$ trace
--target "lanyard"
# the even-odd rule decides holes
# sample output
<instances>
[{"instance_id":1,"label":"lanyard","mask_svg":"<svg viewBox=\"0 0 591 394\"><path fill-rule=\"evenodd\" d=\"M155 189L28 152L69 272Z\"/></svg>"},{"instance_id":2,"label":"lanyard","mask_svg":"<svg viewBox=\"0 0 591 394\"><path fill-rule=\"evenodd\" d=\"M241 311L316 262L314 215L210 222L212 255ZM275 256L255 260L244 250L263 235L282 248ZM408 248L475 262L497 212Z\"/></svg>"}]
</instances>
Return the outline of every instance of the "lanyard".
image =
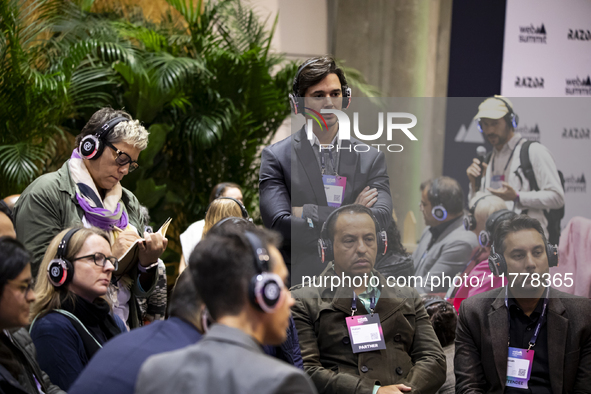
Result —
<instances>
[{"instance_id":1,"label":"lanyard","mask_svg":"<svg viewBox=\"0 0 591 394\"><path fill-rule=\"evenodd\" d=\"M546 317L546 313L549 300L548 295L549 297L549 288L547 288L544 300L543 308L542 313L538 319L538 323L535 330L533 335L529 342L528 351L535 346L540 330L544 322ZM508 303L508 286L506 286L505 290L505 303L507 311L508 317L509 330L508 341L508 346L510 346L510 330L511 320L509 308Z\"/></svg>"},{"instance_id":2,"label":"lanyard","mask_svg":"<svg viewBox=\"0 0 591 394\"><path fill-rule=\"evenodd\" d=\"M370 300L370 311L372 315L373 315L376 305L375 291L373 290L372 289ZM352 314L351 316L355 316L354 315L357 310L357 296L355 292L353 292L352 304L351 308Z\"/></svg>"},{"instance_id":3,"label":"lanyard","mask_svg":"<svg viewBox=\"0 0 591 394\"><path fill-rule=\"evenodd\" d=\"M505 173L508 167L509 163L511 163L511 160L514 153L517 147L524 138L521 138L516 144L512 150L510 155L507 161L503 171L503 175ZM492 171L494 174L494 169L495 157L493 157L492 160Z\"/></svg>"}]
</instances>

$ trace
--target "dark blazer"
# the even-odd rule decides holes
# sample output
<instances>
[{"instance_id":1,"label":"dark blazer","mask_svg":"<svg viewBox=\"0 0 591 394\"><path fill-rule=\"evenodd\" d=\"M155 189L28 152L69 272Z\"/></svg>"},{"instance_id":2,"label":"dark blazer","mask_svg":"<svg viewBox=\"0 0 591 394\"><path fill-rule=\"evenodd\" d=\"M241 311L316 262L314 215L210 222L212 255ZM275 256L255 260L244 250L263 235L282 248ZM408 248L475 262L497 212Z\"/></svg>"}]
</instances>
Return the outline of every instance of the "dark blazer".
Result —
<instances>
[{"instance_id":1,"label":"dark blazer","mask_svg":"<svg viewBox=\"0 0 591 394\"><path fill-rule=\"evenodd\" d=\"M115 337L110 341L98 352L93 357L68 392L72 394L99 394L103 393L116 394L133 394L136 380L141 366L150 356L182 348L198 342L202 336L193 325L177 317L172 317L165 321L158 321Z\"/></svg>"},{"instance_id":2,"label":"dark blazer","mask_svg":"<svg viewBox=\"0 0 591 394\"><path fill-rule=\"evenodd\" d=\"M321 171L312 147L303 128L295 134L263 150L259 176L260 184L260 209L265 227L281 232L284 241L281 251L287 264L292 264L292 284L301 283L301 275L318 275L323 269L317 251L317 243L322 225L334 208L328 206L322 180ZM355 152L354 147L364 143L353 138L349 141L345 140L341 143L338 175L347 177L343 205L354 203L360 192L367 186L378 189L378 199L371 210L385 230L391 221L392 201L384 153L372 147L366 152ZM310 204L312 228L306 218L292 216L292 207L298 207Z\"/></svg>"},{"instance_id":3,"label":"dark blazer","mask_svg":"<svg viewBox=\"0 0 591 394\"><path fill-rule=\"evenodd\" d=\"M196 394L206 393L225 394L267 394L275 393L306 394L315 394L316 392L308 376L302 371L281 361L264 354L259 344L250 336L238 329L218 324L214 324L209 331L199 343L182 349L150 357L142 366L136 385L136 394L152 394L173 393Z\"/></svg>"},{"instance_id":4,"label":"dark blazer","mask_svg":"<svg viewBox=\"0 0 591 394\"><path fill-rule=\"evenodd\" d=\"M312 378L320 394L371 394L375 385L407 384L415 392L424 394L435 393L446 380L446 363L444 354L419 295L414 288L383 285L375 310L379 315L387 349L353 354L345 318L351 316L352 288L344 286L331 290L330 277L336 274L331 266L316 279L318 285L325 283L323 277L328 277L327 287L309 287L307 279L305 287L298 285L291 292L296 301L292 311L298 332L305 370ZM357 315L368 314L362 303L357 303ZM374 270L382 285L386 283L384 277Z\"/></svg>"},{"instance_id":5,"label":"dark blazer","mask_svg":"<svg viewBox=\"0 0 591 394\"><path fill-rule=\"evenodd\" d=\"M508 328L507 311L504 302L504 288L498 288L466 299L461 305L456 334L454 365L455 369L457 393L502 393L505 388L508 352L507 339ZM591 300L570 295L551 288L547 320L548 344L550 379L553 393L591 393Z\"/></svg>"}]
</instances>

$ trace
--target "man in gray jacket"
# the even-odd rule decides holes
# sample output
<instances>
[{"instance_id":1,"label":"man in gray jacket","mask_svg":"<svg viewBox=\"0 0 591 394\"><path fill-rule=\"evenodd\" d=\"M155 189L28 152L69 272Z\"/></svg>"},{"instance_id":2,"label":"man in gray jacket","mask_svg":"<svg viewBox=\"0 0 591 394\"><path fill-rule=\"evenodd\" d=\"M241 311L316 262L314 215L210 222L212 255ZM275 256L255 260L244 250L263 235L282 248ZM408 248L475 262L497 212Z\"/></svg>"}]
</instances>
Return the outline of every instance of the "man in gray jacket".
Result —
<instances>
[{"instance_id":1,"label":"man in gray jacket","mask_svg":"<svg viewBox=\"0 0 591 394\"><path fill-rule=\"evenodd\" d=\"M180 350L150 357L142 367L136 385L136 394L187 393L214 393L218 394L251 393L298 393L315 394L316 390L309 378L303 371L265 355L262 349L263 344L278 345L285 341L291 306L294 302L285 284L288 278L288 272L278 249L278 243L273 233L263 229L253 229L244 233L228 231L225 235L211 234L198 244L190 257L189 266L196 288L216 323L199 343Z\"/></svg>"},{"instance_id":2,"label":"man in gray jacket","mask_svg":"<svg viewBox=\"0 0 591 394\"><path fill-rule=\"evenodd\" d=\"M415 270L415 275L422 278L416 280L416 288L421 293L445 293L451 285L451 279L465 267L474 248L478 246L478 240L474 233L464 230L462 218L464 195L460 185L456 180L444 176L425 182L421 186L421 199L420 206L427 227L420 238L418 246L413 255Z\"/></svg>"}]
</instances>

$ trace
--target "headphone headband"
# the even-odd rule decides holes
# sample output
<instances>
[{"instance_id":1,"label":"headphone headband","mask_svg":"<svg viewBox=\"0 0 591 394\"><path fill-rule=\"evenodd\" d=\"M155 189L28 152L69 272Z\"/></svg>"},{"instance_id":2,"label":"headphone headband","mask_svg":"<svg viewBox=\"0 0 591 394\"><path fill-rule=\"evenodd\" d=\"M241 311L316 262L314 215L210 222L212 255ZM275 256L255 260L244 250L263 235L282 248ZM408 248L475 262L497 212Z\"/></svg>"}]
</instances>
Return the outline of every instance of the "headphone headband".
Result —
<instances>
[{"instance_id":1,"label":"headphone headband","mask_svg":"<svg viewBox=\"0 0 591 394\"><path fill-rule=\"evenodd\" d=\"M269 271L269 266L270 256L267 250L262 243L258 237L252 232L246 231L244 234L248 241L253 251L254 260L255 264L255 268L258 274Z\"/></svg>"},{"instance_id":2,"label":"headphone headband","mask_svg":"<svg viewBox=\"0 0 591 394\"><path fill-rule=\"evenodd\" d=\"M70 240L75 233L81 229L79 228L72 228L66 233L58 245L56 257L58 259L65 260L67 251L67 247Z\"/></svg>"},{"instance_id":3,"label":"headphone headband","mask_svg":"<svg viewBox=\"0 0 591 394\"><path fill-rule=\"evenodd\" d=\"M121 116L117 116L101 126L101 128L97 131L96 135L99 139L103 140L113 128L120 123L124 121L129 121L130 119L126 117Z\"/></svg>"},{"instance_id":4,"label":"headphone headband","mask_svg":"<svg viewBox=\"0 0 591 394\"><path fill-rule=\"evenodd\" d=\"M248 212L243 204L238 200L232 197L219 197L215 199L218 200L225 199L234 201L235 203L239 205L242 215L243 218L247 220L251 220L250 219Z\"/></svg>"}]
</instances>

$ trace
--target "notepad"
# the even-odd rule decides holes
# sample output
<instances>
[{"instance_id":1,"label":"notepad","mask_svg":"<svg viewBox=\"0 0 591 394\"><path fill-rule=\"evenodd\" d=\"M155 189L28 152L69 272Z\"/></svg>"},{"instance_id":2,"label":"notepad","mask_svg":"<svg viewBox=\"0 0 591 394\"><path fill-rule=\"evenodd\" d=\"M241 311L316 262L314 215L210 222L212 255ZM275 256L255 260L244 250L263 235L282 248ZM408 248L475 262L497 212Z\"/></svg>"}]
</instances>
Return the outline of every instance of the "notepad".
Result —
<instances>
[{"instance_id":1,"label":"notepad","mask_svg":"<svg viewBox=\"0 0 591 394\"><path fill-rule=\"evenodd\" d=\"M144 238L139 238L133 243L119 260L119 265L117 271L114 272L114 275L120 276L126 273L136 265L139 261L139 243L146 241ZM156 233L157 233L165 237L168 228L173 218L168 218Z\"/></svg>"}]
</instances>

